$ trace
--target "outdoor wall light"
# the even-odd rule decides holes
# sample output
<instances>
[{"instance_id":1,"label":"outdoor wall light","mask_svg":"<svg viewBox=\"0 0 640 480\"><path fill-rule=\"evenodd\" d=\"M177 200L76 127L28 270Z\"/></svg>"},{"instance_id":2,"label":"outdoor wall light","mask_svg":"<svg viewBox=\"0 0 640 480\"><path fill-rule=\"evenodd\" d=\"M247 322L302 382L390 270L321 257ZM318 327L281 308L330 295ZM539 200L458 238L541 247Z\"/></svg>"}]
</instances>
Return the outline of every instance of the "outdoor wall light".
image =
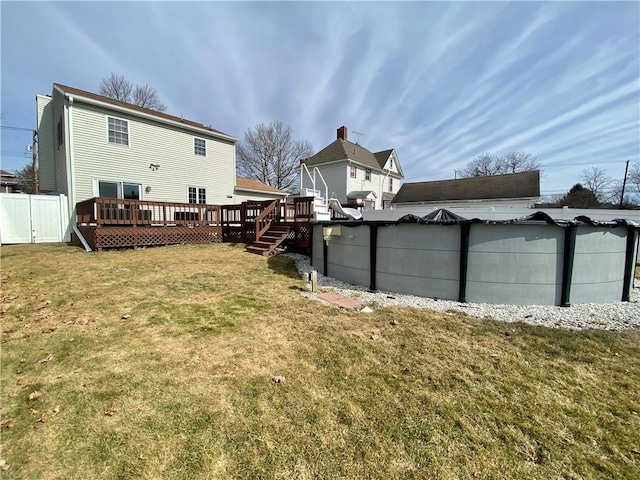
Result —
<instances>
[{"instance_id":1,"label":"outdoor wall light","mask_svg":"<svg viewBox=\"0 0 640 480\"><path fill-rule=\"evenodd\" d=\"M145 191L147 194L151 192L151 187L152 186L148 185L145 187Z\"/></svg>"}]
</instances>

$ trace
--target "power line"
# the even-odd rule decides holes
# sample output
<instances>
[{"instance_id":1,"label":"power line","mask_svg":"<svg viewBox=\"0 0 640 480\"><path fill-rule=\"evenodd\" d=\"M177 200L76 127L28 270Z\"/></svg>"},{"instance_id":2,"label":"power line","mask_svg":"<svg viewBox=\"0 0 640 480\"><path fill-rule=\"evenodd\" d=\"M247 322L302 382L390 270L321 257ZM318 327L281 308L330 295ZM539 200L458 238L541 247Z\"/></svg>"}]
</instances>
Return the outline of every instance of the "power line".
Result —
<instances>
[{"instance_id":1,"label":"power line","mask_svg":"<svg viewBox=\"0 0 640 480\"><path fill-rule=\"evenodd\" d=\"M31 132L34 130L30 128L12 126L2 125L0 125L0 128L3 129L12 130L23 131L27 131Z\"/></svg>"}]
</instances>

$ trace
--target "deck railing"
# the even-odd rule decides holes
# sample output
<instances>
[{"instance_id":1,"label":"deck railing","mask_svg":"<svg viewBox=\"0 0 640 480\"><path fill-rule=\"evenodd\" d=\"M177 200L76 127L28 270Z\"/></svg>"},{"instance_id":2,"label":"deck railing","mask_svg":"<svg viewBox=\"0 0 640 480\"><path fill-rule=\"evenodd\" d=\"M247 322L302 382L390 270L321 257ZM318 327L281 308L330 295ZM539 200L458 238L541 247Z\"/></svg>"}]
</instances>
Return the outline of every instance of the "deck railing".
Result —
<instances>
[{"instance_id":1,"label":"deck railing","mask_svg":"<svg viewBox=\"0 0 640 480\"><path fill-rule=\"evenodd\" d=\"M76 205L77 223L85 225L108 226L168 226L181 225L204 226L221 226L221 211L218 205L147 201L139 200L96 197L79 203Z\"/></svg>"},{"instance_id":2,"label":"deck railing","mask_svg":"<svg viewBox=\"0 0 640 480\"><path fill-rule=\"evenodd\" d=\"M258 201L249 201L234 205L218 205L147 201L139 200L96 197L76 204L77 223L82 226L110 227L115 226L221 226L224 241L231 241L249 243L256 241L268 230L270 224L274 222L285 222L291 224L304 224L313 220L314 212L313 207L314 197L295 198L288 202L278 200Z\"/></svg>"}]
</instances>

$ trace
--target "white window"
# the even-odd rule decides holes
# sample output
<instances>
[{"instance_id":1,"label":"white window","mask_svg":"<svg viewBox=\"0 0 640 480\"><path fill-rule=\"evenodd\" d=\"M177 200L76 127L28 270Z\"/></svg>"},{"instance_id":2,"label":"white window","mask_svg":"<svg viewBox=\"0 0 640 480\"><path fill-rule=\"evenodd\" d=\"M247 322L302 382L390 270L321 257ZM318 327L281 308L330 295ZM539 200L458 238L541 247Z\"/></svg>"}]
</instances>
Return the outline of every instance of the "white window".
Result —
<instances>
[{"instance_id":1,"label":"white window","mask_svg":"<svg viewBox=\"0 0 640 480\"><path fill-rule=\"evenodd\" d=\"M390 177L389 180L389 192L393 192L393 178Z\"/></svg>"},{"instance_id":2,"label":"white window","mask_svg":"<svg viewBox=\"0 0 640 480\"><path fill-rule=\"evenodd\" d=\"M141 185L136 183L104 180L97 180L97 192L99 197L114 198L118 198L140 200L141 198Z\"/></svg>"},{"instance_id":3,"label":"white window","mask_svg":"<svg viewBox=\"0 0 640 480\"><path fill-rule=\"evenodd\" d=\"M198 138L194 138L194 154L197 155L206 156L206 140Z\"/></svg>"},{"instance_id":4,"label":"white window","mask_svg":"<svg viewBox=\"0 0 640 480\"><path fill-rule=\"evenodd\" d=\"M188 187L188 203L197 204L206 204L206 188L198 187Z\"/></svg>"},{"instance_id":5,"label":"white window","mask_svg":"<svg viewBox=\"0 0 640 480\"><path fill-rule=\"evenodd\" d=\"M365 179L366 181L370 181L371 179L371 171L370 169L366 169L365 172Z\"/></svg>"},{"instance_id":6,"label":"white window","mask_svg":"<svg viewBox=\"0 0 640 480\"><path fill-rule=\"evenodd\" d=\"M129 145L129 124L127 120L124 120L113 117L108 117L108 142L111 143L126 145Z\"/></svg>"},{"instance_id":7,"label":"white window","mask_svg":"<svg viewBox=\"0 0 640 480\"><path fill-rule=\"evenodd\" d=\"M392 169L393 169L393 156L391 156L390 159L390 164L389 168Z\"/></svg>"},{"instance_id":8,"label":"white window","mask_svg":"<svg viewBox=\"0 0 640 480\"><path fill-rule=\"evenodd\" d=\"M355 166L350 166L350 178L356 178L356 174L357 170Z\"/></svg>"}]
</instances>

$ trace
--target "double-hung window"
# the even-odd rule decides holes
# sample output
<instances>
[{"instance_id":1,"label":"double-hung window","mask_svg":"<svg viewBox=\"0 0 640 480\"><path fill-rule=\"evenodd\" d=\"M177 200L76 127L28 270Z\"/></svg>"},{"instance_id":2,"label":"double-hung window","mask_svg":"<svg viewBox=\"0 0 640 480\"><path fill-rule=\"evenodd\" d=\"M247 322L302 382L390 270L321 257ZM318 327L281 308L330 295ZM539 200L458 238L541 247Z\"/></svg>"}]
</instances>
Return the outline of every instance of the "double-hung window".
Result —
<instances>
[{"instance_id":1,"label":"double-hung window","mask_svg":"<svg viewBox=\"0 0 640 480\"><path fill-rule=\"evenodd\" d=\"M206 188L198 187L188 187L188 203L195 204L206 204Z\"/></svg>"},{"instance_id":2,"label":"double-hung window","mask_svg":"<svg viewBox=\"0 0 640 480\"><path fill-rule=\"evenodd\" d=\"M371 181L371 169L366 169L365 172L365 180L367 181Z\"/></svg>"},{"instance_id":3,"label":"double-hung window","mask_svg":"<svg viewBox=\"0 0 640 480\"><path fill-rule=\"evenodd\" d=\"M357 170L355 166L350 166L350 178L356 178L356 174Z\"/></svg>"},{"instance_id":4,"label":"double-hung window","mask_svg":"<svg viewBox=\"0 0 640 480\"><path fill-rule=\"evenodd\" d=\"M393 192L393 178L390 177L389 180L389 192Z\"/></svg>"},{"instance_id":5,"label":"double-hung window","mask_svg":"<svg viewBox=\"0 0 640 480\"><path fill-rule=\"evenodd\" d=\"M111 143L126 145L129 145L129 121L120 119L113 117L108 117L108 142Z\"/></svg>"},{"instance_id":6,"label":"double-hung window","mask_svg":"<svg viewBox=\"0 0 640 480\"><path fill-rule=\"evenodd\" d=\"M206 140L198 138L194 138L194 154L197 155L206 156Z\"/></svg>"}]
</instances>

